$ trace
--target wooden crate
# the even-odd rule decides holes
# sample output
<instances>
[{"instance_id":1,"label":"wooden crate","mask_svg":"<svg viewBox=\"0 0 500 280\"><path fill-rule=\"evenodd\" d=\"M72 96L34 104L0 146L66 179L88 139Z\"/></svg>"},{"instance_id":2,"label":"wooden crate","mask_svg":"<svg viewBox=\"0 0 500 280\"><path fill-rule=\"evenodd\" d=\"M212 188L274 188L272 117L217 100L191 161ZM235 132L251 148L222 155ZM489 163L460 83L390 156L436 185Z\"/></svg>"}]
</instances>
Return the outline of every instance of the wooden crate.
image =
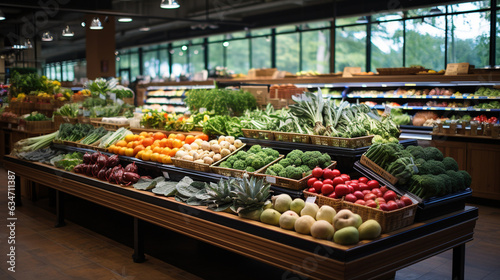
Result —
<instances>
[{"instance_id":1,"label":"wooden crate","mask_svg":"<svg viewBox=\"0 0 500 280\"><path fill-rule=\"evenodd\" d=\"M64 116L59 115L55 115L54 118L54 127L55 129L59 129L60 125L63 123L67 123L74 124L78 123L78 118L72 118Z\"/></svg>"},{"instance_id":2,"label":"wooden crate","mask_svg":"<svg viewBox=\"0 0 500 280\"><path fill-rule=\"evenodd\" d=\"M298 143L310 143L310 135L304 134L294 133L278 132L274 132L274 137L275 141L291 142Z\"/></svg>"},{"instance_id":3,"label":"wooden crate","mask_svg":"<svg viewBox=\"0 0 500 280\"><path fill-rule=\"evenodd\" d=\"M360 163L376 173L389 182L393 185L397 184L398 179L385 170L381 167L372 161L363 154L360 160Z\"/></svg>"},{"instance_id":4,"label":"wooden crate","mask_svg":"<svg viewBox=\"0 0 500 280\"><path fill-rule=\"evenodd\" d=\"M363 147L370 146L372 141L373 135L351 138L332 137L328 136L312 135L310 137L312 144L330 146L346 148L358 148Z\"/></svg>"},{"instance_id":5,"label":"wooden crate","mask_svg":"<svg viewBox=\"0 0 500 280\"><path fill-rule=\"evenodd\" d=\"M257 139L270 140L274 140L274 135L273 131L265 130L244 129L243 129L242 130L242 131L245 137L250 138Z\"/></svg>"},{"instance_id":6,"label":"wooden crate","mask_svg":"<svg viewBox=\"0 0 500 280\"><path fill-rule=\"evenodd\" d=\"M172 161L174 166L182 168L205 172L210 173L211 169L210 164L202 163L197 163L193 161L179 159L172 157Z\"/></svg>"},{"instance_id":7,"label":"wooden crate","mask_svg":"<svg viewBox=\"0 0 500 280\"><path fill-rule=\"evenodd\" d=\"M285 156L281 155L276 159L274 160L270 163L257 170L254 172L248 172L244 170L240 170L229 168L219 167L220 163L222 163L222 160L211 166L212 168L212 172L221 175L228 177L242 178L243 177L245 173L250 174L254 174L263 170L275 163L276 163L284 157Z\"/></svg>"},{"instance_id":8,"label":"wooden crate","mask_svg":"<svg viewBox=\"0 0 500 280\"><path fill-rule=\"evenodd\" d=\"M91 124L96 127L103 127L108 130L116 130L120 128L125 127L126 128L130 126L130 124L116 124L99 121L91 121Z\"/></svg>"},{"instance_id":9,"label":"wooden crate","mask_svg":"<svg viewBox=\"0 0 500 280\"><path fill-rule=\"evenodd\" d=\"M48 131L53 130L53 123L51 120L43 121L26 121L20 120L19 129L21 130L25 130L31 132Z\"/></svg>"}]
</instances>

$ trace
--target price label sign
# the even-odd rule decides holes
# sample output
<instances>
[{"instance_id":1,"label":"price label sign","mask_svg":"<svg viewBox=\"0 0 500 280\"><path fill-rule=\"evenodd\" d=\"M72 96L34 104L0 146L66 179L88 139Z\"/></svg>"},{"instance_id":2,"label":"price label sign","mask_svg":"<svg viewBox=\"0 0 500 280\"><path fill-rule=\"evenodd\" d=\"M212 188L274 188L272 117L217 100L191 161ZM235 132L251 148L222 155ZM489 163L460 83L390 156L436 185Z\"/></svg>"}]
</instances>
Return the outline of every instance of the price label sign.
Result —
<instances>
[{"instance_id":1,"label":"price label sign","mask_svg":"<svg viewBox=\"0 0 500 280\"><path fill-rule=\"evenodd\" d=\"M163 175L166 179L170 179L169 173L165 171L161 172L163 173Z\"/></svg>"},{"instance_id":2,"label":"price label sign","mask_svg":"<svg viewBox=\"0 0 500 280\"><path fill-rule=\"evenodd\" d=\"M266 177L266 181L270 183L276 183L276 178L275 177L267 176Z\"/></svg>"},{"instance_id":3,"label":"price label sign","mask_svg":"<svg viewBox=\"0 0 500 280\"><path fill-rule=\"evenodd\" d=\"M315 203L316 197L317 196L310 196L308 197L307 197L305 202L314 203Z\"/></svg>"},{"instance_id":4,"label":"price label sign","mask_svg":"<svg viewBox=\"0 0 500 280\"><path fill-rule=\"evenodd\" d=\"M448 63L447 66L445 73L445 75L461 75L468 74L469 70L469 63Z\"/></svg>"}]
</instances>

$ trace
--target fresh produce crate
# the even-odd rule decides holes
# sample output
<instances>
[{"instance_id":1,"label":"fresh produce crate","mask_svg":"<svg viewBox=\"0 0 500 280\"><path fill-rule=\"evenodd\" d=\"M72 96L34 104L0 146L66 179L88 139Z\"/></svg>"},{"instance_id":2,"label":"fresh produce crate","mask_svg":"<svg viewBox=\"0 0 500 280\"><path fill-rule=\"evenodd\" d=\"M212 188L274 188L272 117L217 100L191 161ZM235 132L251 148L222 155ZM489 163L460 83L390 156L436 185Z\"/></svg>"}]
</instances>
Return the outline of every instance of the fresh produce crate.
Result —
<instances>
[{"instance_id":1,"label":"fresh produce crate","mask_svg":"<svg viewBox=\"0 0 500 280\"><path fill-rule=\"evenodd\" d=\"M364 155L362 155L360 162L362 164L370 169L379 175L393 185L397 184L398 179L385 170L381 167L372 161Z\"/></svg>"},{"instance_id":2,"label":"fresh produce crate","mask_svg":"<svg viewBox=\"0 0 500 280\"><path fill-rule=\"evenodd\" d=\"M130 132L131 130L134 134L138 134L144 131L147 132L151 132L155 133L156 132L160 132L164 133L168 138L168 135L173 134L171 133L178 134L183 134L187 136L188 135L195 135L193 136L204 134L200 131L192 131L188 132L180 131L166 131L161 129L145 128L130 128Z\"/></svg>"},{"instance_id":3,"label":"fresh produce crate","mask_svg":"<svg viewBox=\"0 0 500 280\"><path fill-rule=\"evenodd\" d=\"M124 103L131 105L134 105L134 99L133 97L131 98L124 98L122 99Z\"/></svg>"},{"instance_id":4,"label":"fresh produce crate","mask_svg":"<svg viewBox=\"0 0 500 280\"><path fill-rule=\"evenodd\" d=\"M249 138L260 139L268 140L272 140L274 139L274 135L273 131L263 130L246 129L242 129L242 131L245 137Z\"/></svg>"},{"instance_id":5,"label":"fresh produce crate","mask_svg":"<svg viewBox=\"0 0 500 280\"><path fill-rule=\"evenodd\" d=\"M50 103L35 103L34 108L35 110L40 111L53 111L54 109L54 105Z\"/></svg>"},{"instance_id":6,"label":"fresh produce crate","mask_svg":"<svg viewBox=\"0 0 500 280\"><path fill-rule=\"evenodd\" d=\"M43 121L27 121L21 120L23 121L20 121L19 129L23 130L22 129L24 126L24 130L32 132L44 131L48 131L53 129L53 123L51 120Z\"/></svg>"},{"instance_id":7,"label":"fresh produce crate","mask_svg":"<svg viewBox=\"0 0 500 280\"><path fill-rule=\"evenodd\" d=\"M310 143L310 135L304 134L294 133L278 132L274 132L274 137L276 141L280 141L298 143L306 143L304 144Z\"/></svg>"},{"instance_id":8,"label":"fresh produce crate","mask_svg":"<svg viewBox=\"0 0 500 280\"><path fill-rule=\"evenodd\" d=\"M466 199L472 197L472 191L469 187L466 190L438 197L433 197L423 201L417 200L412 193L407 192L403 189L396 187L376 173L363 165L359 161L354 164L355 170L367 178L376 180L384 184L390 189L394 191L399 195L405 195L418 202L416 205L418 205L415 218L415 222L423 221L441 216L452 212L461 210L465 208Z\"/></svg>"},{"instance_id":9,"label":"fresh produce crate","mask_svg":"<svg viewBox=\"0 0 500 280\"><path fill-rule=\"evenodd\" d=\"M342 200L340 199L329 198L329 197L320 194L309 192L305 190L304 189L303 194L306 199L309 197L316 197L315 203L319 205L321 207L322 205L326 205L330 206L336 210L337 212L342 209Z\"/></svg>"},{"instance_id":10,"label":"fresh produce crate","mask_svg":"<svg viewBox=\"0 0 500 280\"><path fill-rule=\"evenodd\" d=\"M252 174L254 174L266 168L282 159L285 156L281 155L277 158L277 159L259 169L254 172L248 172L244 170L240 170L228 168L220 167L219 164L222 163L222 160L216 163L211 166L212 170L213 173L221 175L228 177L242 178L243 177L245 173Z\"/></svg>"},{"instance_id":11,"label":"fresh produce crate","mask_svg":"<svg viewBox=\"0 0 500 280\"><path fill-rule=\"evenodd\" d=\"M74 124L78 123L78 118L71 118L66 116L56 115L54 117L54 126L56 129L60 129L59 128L62 123L69 123Z\"/></svg>"},{"instance_id":12,"label":"fresh produce crate","mask_svg":"<svg viewBox=\"0 0 500 280\"><path fill-rule=\"evenodd\" d=\"M373 219L380 223L382 229L382 233L387 233L410 225L414 223L416 213L418 204L414 204L410 205L391 211L384 211L366 206L352 203L350 202L342 201L342 209L348 209L357 214L361 215L363 222L369 219Z\"/></svg>"},{"instance_id":13,"label":"fresh produce crate","mask_svg":"<svg viewBox=\"0 0 500 280\"><path fill-rule=\"evenodd\" d=\"M330 146L348 148L358 148L363 147L370 146L372 141L373 135L360 137L351 138L347 138L335 137L315 135L310 136L312 144Z\"/></svg>"},{"instance_id":14,"label":"fresh produce crate","mask_svg":"<svg viewBox=\"0 0 500 280\"><path fill-rule=\"evenodd\" d=\"M91 124L95 127L103 127L108 130L116 130L120 128L125 127L125 128L130 126L130 124L116 124L99 121L91 121Z\"/></svg>"},{"instance_id":15,"label":"fresh produce crate","mask_svg":"<svg viewBox=\"0 0 500 280\"><path fill-rule=\"evenodd\" d=\"M172 157L172 161L174 166L178 167L200 171L210 173L213 171L212 166L215 165L219 164L229 157L229 156L233 155L246 146L244 143L240 148L237 149L233 152L226 156L222 158L218 161L212 164L212 165L204 163L197 163L193 161L178 159L174 157Z\"/></svg>"},{"instance_id":16,"label":"fresh produce crate","mask_svg":"<svg viewBox=\"0 0 500 280\"><path fill-rule=\"evenodd\" d=\"M262 169L255 173L255 175L261 177L265 177L266 181L272 184L273 185L279 186L285 188L296 190L302 190L306 188L307 186L307 180L313 176L310 174L299 180L292 179L283 177L269 175L265 174L267 167ZM334 168L337 164L337 162L333 161L332 160L332 164L331 164L326 168Z\"/></svg>"},{"instance_id":17,"label":"fresh produce crate","mask_svg":"<svg viewBox=\"0 0 500 280\"><path fill-rule=\"evenodd\" d=\"M34 109L34 105L36 105L32 102L12 102L9 104L9 108L10 106L12 112L18 115L30 114Z\"/></svg>"}]
</instances>

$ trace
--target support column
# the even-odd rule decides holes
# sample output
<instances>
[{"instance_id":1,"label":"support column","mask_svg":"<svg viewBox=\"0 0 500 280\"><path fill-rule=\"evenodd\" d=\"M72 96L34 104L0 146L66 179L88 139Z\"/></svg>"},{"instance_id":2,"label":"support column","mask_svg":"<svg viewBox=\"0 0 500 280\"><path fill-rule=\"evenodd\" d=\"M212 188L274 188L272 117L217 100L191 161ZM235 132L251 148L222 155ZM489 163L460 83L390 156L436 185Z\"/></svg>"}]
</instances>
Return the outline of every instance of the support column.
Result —
<instances>
[{"instance_id":1,"label":"support column","mask_svg":"<svg viewBox=\"0 0 500 280\"><path fill-rule=\"evenodd\" d=\"M86 50L87 72L87 78L91 80L100 77L115 77L116 73L115 67L116 63L115 54L115 18L112 16L107 16L108 20L106 22L106 17L101 15L86 15L85 19L86 25ZM89 28L94 17L98 17L102 23L103 29L97 31Z\"/></svg>"}]
</instances>

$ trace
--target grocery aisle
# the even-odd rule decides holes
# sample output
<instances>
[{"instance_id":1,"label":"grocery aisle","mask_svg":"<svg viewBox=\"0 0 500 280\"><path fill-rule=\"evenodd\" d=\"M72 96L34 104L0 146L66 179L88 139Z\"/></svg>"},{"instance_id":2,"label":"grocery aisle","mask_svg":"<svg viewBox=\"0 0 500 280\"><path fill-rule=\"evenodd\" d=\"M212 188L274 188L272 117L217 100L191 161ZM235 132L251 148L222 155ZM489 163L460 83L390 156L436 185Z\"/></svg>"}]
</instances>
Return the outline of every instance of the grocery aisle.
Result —
<instances>
[{"instance_id":1,"label":"grocery aisle","mask_svg":"<svg viewBox=\"0 0 500 280\"><path fill-rule=\"evenodd\" d=\"M151 228L160 236L148 235L155 239L145 242L162 242L154 253L159 259L147 255L146 263L136 264L131 261L132 249L124 244L130 239L129 233L121 235L119 239L113 240L86 228L102 226L102 219L94 218L95 224L87 224L83 227L68 221L67 226L54 229L55 215L49 211L33 204L30 200L24 199L24 206L16 209L17 222L16 227L16 273L7 273L6 259L7 245L5 241L8 235L4 226L0 232L0 248L1 260L0 279L35 279L40 280L51 279L125 279L129 280L148 279L202 279L192 274L200 275L207 279L225 279L234 278L235 272L242 273L244 265L238 266L227 259L240 259L234 254L212 248L207 244L192 242L192 247L182 250L181 239L177 245L172 239L175 235L166 234L157 229ZM476 226L475 240L467 244L466 269L466 279L496 279L500 271L497 263L500 258L500 208L479 206L480 218ZM396 279L451 279L451 250L397 272ZM269 271L270 268L241 258L245 262L247 270L254 270L242 278L251 279L260 274L262 279L282 279L280 270ZM0 171L0 205L7 205L6 183L7 179L3 167ZM86 215L87 206L78 200L71 200L72 207L83 210L73 216L77 220ZM169 247L164 250L175 251L178 255L162 254L161 246ZM0 211L0 220L6 221L7 210ZM228 264L227 269L212 266L218 262ZM202 258L207 258L206 267L197 265ZM108 222L128 224L128 219ZM161 241L162 233L165 238L164 242ZM191 251L199 254L189 255ZM175 262L176 266L170 265Z\"/></svg>"}]
</instances>

